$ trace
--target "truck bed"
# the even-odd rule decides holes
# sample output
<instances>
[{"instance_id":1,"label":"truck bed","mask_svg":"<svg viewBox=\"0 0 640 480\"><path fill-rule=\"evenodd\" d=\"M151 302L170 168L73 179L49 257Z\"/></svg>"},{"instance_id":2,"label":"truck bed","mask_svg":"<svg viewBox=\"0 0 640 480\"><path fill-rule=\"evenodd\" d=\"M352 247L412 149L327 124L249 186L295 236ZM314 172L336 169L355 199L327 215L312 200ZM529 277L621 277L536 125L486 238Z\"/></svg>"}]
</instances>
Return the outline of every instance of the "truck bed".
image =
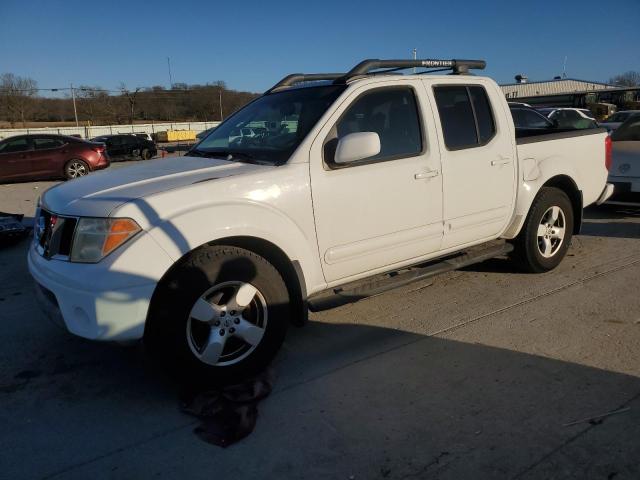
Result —
<instances>
[{"instance_id":1,"label":"truck bed","mask_svg":"<svg viewBox=\"0 0 640 480\"><path fill-rule=\"evenodd\" d=\"M518 145L522 144L546 141L567 138L606 133L606 128L581 129L557 129L552 131L539 129L530 129L516 128L516 140Z\"/></svg>"}]
</instances>

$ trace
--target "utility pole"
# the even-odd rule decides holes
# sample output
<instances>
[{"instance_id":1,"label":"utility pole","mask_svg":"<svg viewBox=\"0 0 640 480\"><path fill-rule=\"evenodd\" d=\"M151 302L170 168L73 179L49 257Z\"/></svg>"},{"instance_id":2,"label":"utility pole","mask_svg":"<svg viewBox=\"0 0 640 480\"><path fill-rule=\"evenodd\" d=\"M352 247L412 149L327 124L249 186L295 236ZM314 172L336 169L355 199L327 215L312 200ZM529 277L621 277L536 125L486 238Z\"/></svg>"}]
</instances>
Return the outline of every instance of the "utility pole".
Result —
<instances>
[{"instance_id":1,"label":"utility pole","mask_svg":"<svg viewBox=\"0 0 640 480\"><path fill-rule=\"evenodd\" d=\"M413 48L413 59L414 61L417 60L417 49L415 48ZM413 72L415 75L416 71L416 67L413 68Z\"/></svg>"},{"instance_id":2,"label":"utility pole","mask_svg":"<svg viewBox=\"0 0 640 480\"><path fill-rule=\"evenodd\" d=\"M565 79L567 78L566 72L567 56L565 55L563 67L563 71L562 78Z\"/></svg>"},{"instance_id":3,"label":"utility pole","mask_svg":"<svg viewBox=\"0 0 640 480\"><path fill-rule=\"evenodd\" d=\"M169 87L171 89L173 85L171 70L170 59L170 57L167 57L168 70L169 78L170 82Z\"/></svg>"},{"instance_id":4,"label":"utility pole","mask_svg":"<svg viewBox=\"0 0 640 480\"><path fill-rule=\"evenodd\" d=\"M223 119L222 100L222 86L220 86L219 89L219 102L220 112L220 116L221 122Z\"/></svg>"},{"instance_id":5,"label":"utility pole","mask_svg":"<svg viewBox=\"0 0 640 480\"><path fill-rule=\"evenodd\" d=\"M70 87L72 96L74 112L76 127L78 127L79 126L77 112L76 106L75 91L72 83L71 82Z\"/></svg>"}]
</instances>

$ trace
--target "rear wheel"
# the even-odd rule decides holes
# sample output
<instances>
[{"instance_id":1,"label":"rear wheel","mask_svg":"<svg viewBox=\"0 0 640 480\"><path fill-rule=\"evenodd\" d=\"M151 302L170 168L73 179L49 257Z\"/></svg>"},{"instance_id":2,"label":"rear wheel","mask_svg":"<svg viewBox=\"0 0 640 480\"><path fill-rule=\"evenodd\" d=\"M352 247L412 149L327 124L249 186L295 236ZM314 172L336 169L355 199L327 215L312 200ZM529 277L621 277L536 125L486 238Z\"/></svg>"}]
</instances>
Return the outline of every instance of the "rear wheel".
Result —
<instances>
[{"instance_id":1,"label":"rear wheel","mask_svg":"<svg viewBox=\"0 0 640 480\"><path fill-rule=\"evenodd\" d=\"M65 166L64 174L67 179L72 179L83 176L87 175L90 171L88 165L84 161L77 159L70 160Z\"/></svg>"},{"instance_id":2,"label":"rear wheel","mask_svg":"<svg viewBox=\"0 0 640 480\"><path fill-rule=\"evenodd\" d=\"M514 246L512 257L516 264L526 271L536 273L548 271L556 267L563 260L571 241L574 222L572 204L564 192L556 188L544 187L540 191L534 201L520 233L513 242Z\"/></svg>"},{"instance_id":3,"label":"rear wheel","mask_svg":"<svg viewBox=\"0 0 640 480\"><path fill-rule=\"evenodd\" d=\"M193 253L158 287L150 312L149 324L144 338L156 356L170 361L169 367L190 383L201 385L239 381L262 370L269 364L282 344L290 318L289 300L286 286L277 270L266 260L250 251L235 247L221 246L207 246Z\"/></svg>"}]
</instances>

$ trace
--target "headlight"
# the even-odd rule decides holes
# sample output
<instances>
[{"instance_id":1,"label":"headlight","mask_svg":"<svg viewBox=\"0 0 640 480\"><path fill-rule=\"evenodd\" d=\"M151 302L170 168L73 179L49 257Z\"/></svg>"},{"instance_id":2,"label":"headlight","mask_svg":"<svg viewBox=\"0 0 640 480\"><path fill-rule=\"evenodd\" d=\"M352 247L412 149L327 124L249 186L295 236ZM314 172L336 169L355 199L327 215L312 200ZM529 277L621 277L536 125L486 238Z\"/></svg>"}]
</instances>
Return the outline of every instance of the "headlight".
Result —
<instances>
[{"instance_id":1,"label":"headlight","mask_svg":"<svg viewBox=\"0 0 640 480\"><path fill-rule=\"evenodd\" d=\"M134 220L127 218L80 218L76 227L71 251L70 260L73 262L79 262L94 263L99 261L139 232L142 231L140 227Z\"/></svg>"}]
</instances>

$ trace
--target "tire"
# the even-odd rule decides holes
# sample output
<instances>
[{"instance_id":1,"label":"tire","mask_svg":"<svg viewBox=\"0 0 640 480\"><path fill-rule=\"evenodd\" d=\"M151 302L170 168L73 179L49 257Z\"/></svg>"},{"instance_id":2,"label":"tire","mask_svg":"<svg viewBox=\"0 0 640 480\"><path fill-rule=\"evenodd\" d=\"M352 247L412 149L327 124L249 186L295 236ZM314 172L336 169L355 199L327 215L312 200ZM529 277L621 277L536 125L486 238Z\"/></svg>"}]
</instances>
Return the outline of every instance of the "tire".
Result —
<instances>
[{"instance_id":1,"label":"tire","mask_svg":"<svg viewBox=\"0 0 640 480\"><path fill-rule=\"evenodd\" d=\"M146 148L142 150L140 155L143 160L148 160L152 158L152 152L148 149Z\"/></svg>"},{"instance_id":2,"label":"tire","mask_svg":"<svg viewBox=\"0 0 640 480\"><path fill-rule=\"evenodd\" d=\"M64 174L65 178L69 180L72 179L87 175L90 171L89 167L85 161L78 159L72 159L65 165L64 170Z\"/></svg>"},{"instance_id":3,"label":"tire","mask_svg":"<svg viewBox=\"0 0 640 480\"><path fill-rule=\"evenodd\" d=\"M284 340L291 314L287 288L278 271L265 259L248 250L229 246L206 246L195 251L182 261L158 287L151 304L145 337L145 342L155 357L163 360L167 367L190 385L201 386L236 383L263 370L273 359ZM239 307L234 310L234 299Z\"/></svg>"},{"instance_id":4,"label":"tire","mask_svg":"<svg viewBox=\"0 0 640 480\"><path fill-rule=\"evenodd\" d=\"M554 269L563 259L570 245L574 224L573 210L571 202L566 194L560 189L549 187L543 187L535 198L519 235L513 240L514 250L511 256L513 261L524 271L534 273L541 273Z\"/></svg>"}]
</instances>

